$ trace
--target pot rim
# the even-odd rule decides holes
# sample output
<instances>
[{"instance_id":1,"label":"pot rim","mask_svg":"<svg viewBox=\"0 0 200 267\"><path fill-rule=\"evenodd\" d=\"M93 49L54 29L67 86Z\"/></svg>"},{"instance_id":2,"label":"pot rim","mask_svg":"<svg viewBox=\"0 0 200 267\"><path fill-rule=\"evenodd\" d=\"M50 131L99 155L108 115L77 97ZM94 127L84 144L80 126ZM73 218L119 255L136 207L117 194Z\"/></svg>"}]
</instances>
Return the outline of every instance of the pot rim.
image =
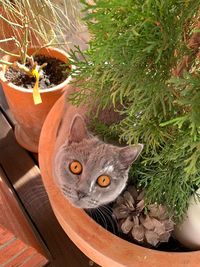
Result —
<instances>
[{"instance_id":1,"label":"pot rim","mask_svg":"<svg viewBox=\"0 0 200 267\"><path fill-rule=\"evenodd\" d=\"M26 93L32 94L33 92L33 88L31 89L27 89L16 85L11 82L8 82L4 74L7 66L0 64L0 81L4 82L2 83L7 83L7 85L11 88L21 92ZM54 51L65 56L67 61L70 57L66 51L56 48L50 47L42 47L44 48L36 47L31 47L29 48L28 49L28 53L32 54L35 50L39 49L38 55L44 55L40 52L45 51L49 52ZM40 90L40 94L44 94L45 93L59 90L65 88L65 86L69 84L69 83L72 79L72 77L73 76L69 75L66 80L59 84L50 88ZM73 70L75 69L75 65L70 65L72 71ZM5 55L4 54L3 59L6 58L11 57L7 55ZM14 50L11 52L16 52L16 50ZM56 58L54 57L53 57L51 58Z\"/></svg>"},{"instance_id":2,"label":"pot rim","mask_svg":"<svg viewBox=\"0 0 200 267\"><path fill-rule=\"evenodd\" d=\"M91 217L82 210L72 206L66 198L62 194L56 185L53 176L51 168L52 156L55 146L56 130L59 124L59 120L63 107L64 94L55 104L49 113L42 129L39 146L39 161L42 178L46 190L52 207L57 219L64 230L71 240L75 243L78 248L90 258L101 266L108 267L113 266L117 267L132 266L144 266L148 267L157 266L168 267L172 266L180 267L184 266L191 267L199 267L200 251L177 252L161 251L137 245L127 241L113 234L94 221Z\"/></svg>"}]
</instances>

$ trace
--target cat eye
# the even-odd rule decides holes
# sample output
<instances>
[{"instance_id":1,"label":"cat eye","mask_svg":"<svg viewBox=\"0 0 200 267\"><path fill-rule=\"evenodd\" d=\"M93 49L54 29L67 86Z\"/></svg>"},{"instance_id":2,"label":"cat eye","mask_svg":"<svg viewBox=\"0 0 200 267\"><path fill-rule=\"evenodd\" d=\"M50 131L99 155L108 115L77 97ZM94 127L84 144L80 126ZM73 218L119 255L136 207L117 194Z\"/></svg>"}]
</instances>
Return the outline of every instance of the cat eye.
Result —
<instances>
[{"instance_id":1,"label":"cat eye","mask_svg":"<svg viewBox=\"0 0 200 267\"><path fill-rule=\"evenodd\" d=\"M103 175L99 176L97 180L97 184L101 187L104 188L110 185L111 181L110 177L106 175Z\"/></svg>"},{"instance_id":2,"label":"cat eye","mask_svg":"<svg viewBox=\"0 0 200 267\"><path fill-rule=\"evenodd\" d=\"M80 162L76 161L74 161L70 163L69 167L70 171L74 174L78 174L77 175L81 174L82 170L82 166Z\"/></svg>"}]
</instances>

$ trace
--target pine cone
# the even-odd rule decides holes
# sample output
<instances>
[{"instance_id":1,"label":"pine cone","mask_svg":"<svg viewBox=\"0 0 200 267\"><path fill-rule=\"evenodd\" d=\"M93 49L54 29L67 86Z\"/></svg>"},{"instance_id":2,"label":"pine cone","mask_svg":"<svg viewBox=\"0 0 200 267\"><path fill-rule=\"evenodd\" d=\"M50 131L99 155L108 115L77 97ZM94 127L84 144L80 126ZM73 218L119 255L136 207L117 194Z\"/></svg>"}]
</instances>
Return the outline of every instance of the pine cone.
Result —
<instances>
[{"instance_id":1,"label":"pine cone","mask_svg":"<svg viewBox=\"0 0 200 267\"><path fill-rule=\"evenodd\" d=\"M155 246L162 242L168 242L170 236L174 228L174 224L167 211L165 207L156 203L149 205L145 207L144 196L146 191L136 190L135 186L130 186L123 194L117 198L116 203L113 209L113 215L118 221L122 231L125 234L131 234L133 238L139 242L146 243Z\"/></svg>"}]
</instances>

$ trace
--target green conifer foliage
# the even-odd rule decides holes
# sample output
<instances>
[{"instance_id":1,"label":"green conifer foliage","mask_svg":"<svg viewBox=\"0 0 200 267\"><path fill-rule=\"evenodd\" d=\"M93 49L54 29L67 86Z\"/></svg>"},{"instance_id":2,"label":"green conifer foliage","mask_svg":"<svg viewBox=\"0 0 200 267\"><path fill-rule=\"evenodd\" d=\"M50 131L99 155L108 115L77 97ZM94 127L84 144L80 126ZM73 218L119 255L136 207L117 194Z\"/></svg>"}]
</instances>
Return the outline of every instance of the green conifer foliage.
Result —
<instances>
[{"instance_id":1,"label":"green conifer foliage","mask_svg":"<svg viewBox=\"0 0 200 267\"><path fill-rule=\"evenodd\" d=\"M83 53L77 48L70 53L77 66L75 73L77 85L81 88L79 93L72 96L73 103L78 104L87 102L88 97L92 97L94 101L98 100L98 108L104 108L111 104L117 108L120 103L123 108L119 110L125 118L118 124L108 126L97 124L97 130L103 131L106 136L112 135L119 136L119 140L131 144L139 142L144 144L145 148L141 159L130 172L130 177L139 184L147 188L147 202L157 202L167 205L176 219L181 219L186 209L189 196L199 187L200 183L200 66L196 50L189 47L188 43L194 32L199 32L195 24L198 19L200 0L120 0L96 0L94 5L85 4L88 14L85 19L92 36L89 49ZM189 59L183 73L176 76L172 75L173 71L187 54Z\"/></svg>"}]
</instances>

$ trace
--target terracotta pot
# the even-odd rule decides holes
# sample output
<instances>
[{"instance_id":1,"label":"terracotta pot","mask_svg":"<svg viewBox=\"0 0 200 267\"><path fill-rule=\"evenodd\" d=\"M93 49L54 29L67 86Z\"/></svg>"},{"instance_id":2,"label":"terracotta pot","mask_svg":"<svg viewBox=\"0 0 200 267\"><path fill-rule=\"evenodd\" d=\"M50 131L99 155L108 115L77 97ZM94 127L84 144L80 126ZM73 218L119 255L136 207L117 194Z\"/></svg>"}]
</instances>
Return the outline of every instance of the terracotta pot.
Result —
<instances>
[{"instance_id":1,"label":"terracotta pot","mask_svg":"<svg viewBox=\"0 0 200 267\"><path fill-rule=\"evenodd\" d=\"M51 165L56 143L56 135L60 121L63 116L64 103L65 99L63 95L56 103L48 115L43 127L40 139L39 150L39 160L43 181L55 214L61 226L74 243L78 246L80 250L90 258L101 266L106 267L120 267L124 266L131 267L161 267L200 267L200 252L174 253L157 251L145 248L128 242L112 234L99 225L86 214L83 210L73 207L62 194L54 182ZM76 108L74 107L70 114L77 112L80 114L83 112L82 108Z\"/></svg>"},{"instance_id":2,"label":"terracotta pot","mask_svg":"<svg viewBox=\"0 0 200 267\"><path fill-rule=\"evenodd\" d=\"M16 120L15 136L19 144L25 148L33 152L38 152L38 148L39 138L42 126L47 115L50 110L56 101L62 94L66 90L70 88L69 81L72 80L70 76L62 83L49 89L42 90L40 91L42 100L42 103L38 105L34 105L32 91L32 89L26 89L15 85L7 81L4 75L6 70L5 64L0 70L0 80L2 84L5 95L10 109ZM67 64L68 59L68 55L64 52L58 49L50 48L44 48L39 51L39 55L44 55L50 57L57 58ZM7 55L3 58L8 61L12 62L17 59ZM37 48L31 48L27 51L30 56Z\"/></svg>"}]
</instances>

